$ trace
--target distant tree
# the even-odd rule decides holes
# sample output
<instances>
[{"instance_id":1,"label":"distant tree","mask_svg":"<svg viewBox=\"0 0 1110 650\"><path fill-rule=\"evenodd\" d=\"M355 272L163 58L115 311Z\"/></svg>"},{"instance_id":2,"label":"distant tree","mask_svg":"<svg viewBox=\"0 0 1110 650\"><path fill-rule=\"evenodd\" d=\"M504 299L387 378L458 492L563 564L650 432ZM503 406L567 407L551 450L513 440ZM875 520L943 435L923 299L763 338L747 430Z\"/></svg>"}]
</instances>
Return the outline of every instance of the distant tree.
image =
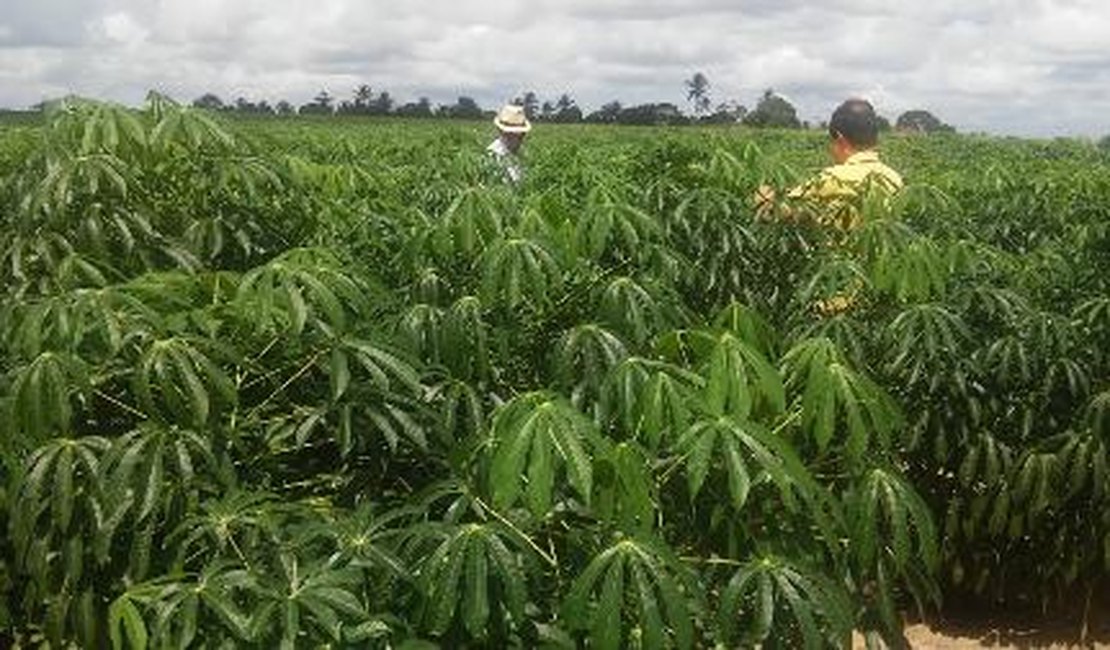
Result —
<instances>
[{"instance_id":1,"label":"distant tree","mask_svg":"<svg viewBox=\"0 0 1110 650\"><path fill-rule=\"evenodd\" d=\"M197 108L212 110L220 110L224 108L224 102L216 95L212 93L206 93L193 101L192 105Z\"/></svg>"},{"instance_id":2,"label":"distant tree","mask_svg":"<svg viewBox=\"0 0 1110 650\"><path fill-rule=\"evenodd\" d=\"M711 103L709 95L710 82L706 76L701 72L697 72L689 79L684 82L687 90L687 100L691 102L695 115L701 116L709 112Z\"/></svg>"},{"instance_id":3,"label":"distant tree","mask_svg":"<svg viewBox=\"0 0 1110 650\"><path fill-rule=\"evenodd\" d=\"M440 106L439 113L442 116L457 119L481 119L486 115L481 108L473 98L466 96L460 96L454 105L444 106Z\"/></svg>"},{"instance_id":4,"label":"distant tree","mask_svg":"<svg viewBox=\"0 0 1110 650\"><path fill-rule=\"evenodd\" d=\"M381 114L388 114L394 109L394 101L389 92L383 91L377 96L376 105L377 111Z\"/></svg>"},{"instance_id":5,"label":"distant tree","mask_svg":"<svg viewBox=\"0 0 1110 650\"><path fill-rule=\"evenodd\" d=\"M924 133L951 132L956 130L952 127L944 123L930 112L926 110L918 109L904 112L896 119L896 126L898 130L903 131Z\"/></svg>"},{"instance_id":6,"label":"distant tree","mask_svg":"<svg viewBox=\"0 0 1110 650\"><path fill-rule=\"evenodd\" d=\"M535 92L527 90L517 103L523 107L528 120L535 120L539 114L539 100Z\"/></svg>"},{"instance_id":7,"label":"distant tree","mask_svg":"<svg viewBox=\"0 0 1110 650\"><path fill-rule=\"evenodd\" d=\"M322 90L313 100L311 103L303 105L299 108L299 113L304 114L333 114L333 98L326 90Z\"/></svg>"},{"instance_id":8,"label":"distant tree","mask_svg":"<svg viewBox=\"0 0 1110 650\"><path fill-rule=\"evenodd\" d=\"M645 125L666 125L685 124L688 120L674 104L668 103L651 103L622 108L617 121L622 124Z\"/></svg>"},{"instance_id":9,"label":"distant tree","mask_svg":"<svg viewBox=\"0 0 1110 650\"><path fill-rule=\"evenodd\" d=\"M622 104L618 101L613 101L603 105L596 111L586 116L585 121L593 123L617 123L620 118L622 110Z\"/></svg>"},{"instance_id":10,"label":"distant tree","mask_svg":"<svg viewBox=\"0 0 1110 650\"><path fill-rule=\"evenodd\" d=\"M546 121L550 121L554 116L556 112L554 103L550 101L544 101L541 108L540 119Z\"/></svg>"},{"instance_id":11,"label":"distant tree","mask_svg":"<svg viewBox=\"0 0 1110 650\"><path fill-rule=\"evenodd\" d=\"M406 117L423 118L432 117L434 113L429 98L423 97L416 102L410 102L398 107L394 112L395 115Z\"/></svg>"},{"instance_id":12,"label":"distant tree","mask_svg":"<svg viewBox=\"0 0 1110 650\"><path fill-rule=\"evenodd\" d=\"M885 117L880 115L876 115L877 121L877 125L880 132L889 132L892 128L890 121Z\"/></svg>"},{"instance_id":13,"label":"distant tree","mask_svg":"<svg viewBox=\"0 0 1110 650\"><path fill-rule=\"evenodd\" d=\"M285 116L292 115L296 112L292 104L284 99L277 102L274 108L274 112L279 115Z\"/></svg>"},{"instance_id":14,"label":"distant tree","mask_svg":"<svg viewBox=\"0 0 1110 650\"><path fill-rule=\"evenodd\" d=\"M1110 134L1100 139L1098 143L1099 149L1105 152L1110 153Z\"/></svg>"},{"instance_id":15,"label":"distant tree","mask_svg":"<svg viewBox=\"0 0 1110 650\"><path fill-rule=\"evenodd\" d=\"M552 121L563 123L581 122L583 118L583 114L581 110L576 104L575 100L568 94L564 93L556 101L554 107L554 112L551 117Z\"/></svg>"},{"instance_id":16,"label":"distant tree","mask_svg":"<svg viewBox=\"0 0 1110 650\"><path fill-rule=\"evenodd\" d=\"M762 127L792 128L796 129L801 127L795 107L786 99L775 93L773 89L767 89L754 110L748 113L743 119L743 123L751 126Z\"/></svg>"},{"instance_id":17,"label":"distant tree","mask_svg":"<svg viewBox=\"0 0 1110 650\"><path fill-rule=\"evenodd\" d=\"M720 124L736 123L742 120L747 114L747 108L735 101L726 101L717 105L712 114L707 115L701 118L705 122Z\"/></svg>"},{"instance_id":18,"label":"distant tree","mask_svg":"<svg viewBox=\"0 0 1110 650\"><path fill-rule=\"evenodd\" d=\"M356 89L354 95L354 108L357 110L363 110L368 107L373 97L372 88L366 84L361 84Z\"/></svg>"}]
</instances>

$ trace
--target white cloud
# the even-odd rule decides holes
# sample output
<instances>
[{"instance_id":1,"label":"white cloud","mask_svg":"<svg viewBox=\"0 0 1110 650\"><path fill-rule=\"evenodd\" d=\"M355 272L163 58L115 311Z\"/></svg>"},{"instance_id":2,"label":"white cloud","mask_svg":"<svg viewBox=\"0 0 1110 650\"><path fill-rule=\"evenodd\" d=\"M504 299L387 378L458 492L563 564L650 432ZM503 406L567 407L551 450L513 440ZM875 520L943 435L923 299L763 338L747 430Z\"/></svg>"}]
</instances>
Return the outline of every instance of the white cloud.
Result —
<instances>
[{"instance_id":1,"label":"white cloud","mask_svg":"<svg viewBox=\"0 0 1110 650\"><path fill-rule=\"evenodd\" d=\"M104 45L110 47L117 45L129 49L134 49L141 46L149 35L149 31L135 20L131 15L125 12L117 12L105 16L98 21L90 25L90 30L96 39L105 39Z\"/></svg>"},{"instance_id":2,"label":"white cloud","mask_svg":"<svg viewBox=\"0 0 1110 650\"><path fill-rule=\"evenodd\" d=\"M888 115L923 106L960 127L1027 134L1102 134L1110 129L1110 4L1099 0L937 0L831 0L820 3L791 0L430 0L419 3L373 0L9 0L0 21L0 105L26 105L67 91L135 103L152 87L189 99L211 90L223 96L306 101L322 87L341 97L363 82L407 100L423 94L444 103L466 93L491 106L530 87L546 98L568 91L588 108L609 100L684 102L682 81L698 69L710 76L714 100L736 99L750 106L767 86L789 95L806 119L823 119L838 101L849 95L867 95Z\"/></svg>"}]
</instances>

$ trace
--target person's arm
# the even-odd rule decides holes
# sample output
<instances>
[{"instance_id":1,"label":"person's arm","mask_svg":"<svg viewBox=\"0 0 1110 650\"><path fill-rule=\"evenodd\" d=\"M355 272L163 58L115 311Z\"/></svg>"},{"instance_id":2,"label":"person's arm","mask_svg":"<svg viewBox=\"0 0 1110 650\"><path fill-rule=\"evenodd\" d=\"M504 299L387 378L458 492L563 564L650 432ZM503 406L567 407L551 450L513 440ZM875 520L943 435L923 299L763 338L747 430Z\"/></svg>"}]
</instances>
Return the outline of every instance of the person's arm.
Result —
<instances>
[{"instance_id":1,"label":"person's arm","mask_svg":"<svg viewBox=\"0 0 1110 650\"><path fill-rule=\"evenodd\" d=\"M824 183L820 176L793 188L787 192L783 200L779 200L775 189L769 185L763 184L756 190L753 199L757 217L763 219L769 219L774 216L787 221L795 221L799 216L799 212L794 205L800 202L818 199L818 187Z\"/></svg>"}]
</instances>

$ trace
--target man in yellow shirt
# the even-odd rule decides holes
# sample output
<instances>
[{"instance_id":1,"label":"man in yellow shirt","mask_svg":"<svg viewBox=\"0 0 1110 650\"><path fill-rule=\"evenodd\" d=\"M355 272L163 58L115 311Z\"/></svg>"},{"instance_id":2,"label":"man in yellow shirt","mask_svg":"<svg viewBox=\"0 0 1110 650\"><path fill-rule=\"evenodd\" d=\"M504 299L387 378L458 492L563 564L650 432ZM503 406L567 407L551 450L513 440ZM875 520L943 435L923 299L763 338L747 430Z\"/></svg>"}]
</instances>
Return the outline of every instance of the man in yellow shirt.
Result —
<instances>
[{"instance_id":1,"label":"man in yellow shirt","mask_svg":"<svg viewBox=\"0 0 1110 650\"><path fill-rule=\"evenodd\" d=\"M903 180L897 172L882 162L876 148L878 144L878 119L871 104L864 99L848 99L835 110L829 122L829 150L835 164L822 170L818 175L790 191L786 196L786 202L780 207L784 217L810 216L819 223L847 230L857 227L860 222L860 202L869 192L880 192L888 197L903 188ZM765 185L756 192L756 211L762 216L769 214L775 206L775 191Z\"/></svg>"},{"instance_id":2,"label":"man in yellow shirt","mask_svg":"<svg viewBox=\"0 0 1110 650\"><path fill-rule=\"evenodd\" d=\"M848 99L835 110L829 122L829 150L835 164L822 170L818 175L787 193L785 201L778 205L777 215L790 220L811 220L840 234L829 239L829 245L839 248L843 246L846 234L862 223L864 199L876 197L883 202L904 187L900 174L881 161L878 151L878 119L871 104L864 99ZM854 282L846 290L814 303L814 308L823 315L834 315L851 309L856 303L861 287L859 282ZM775 191L764 185L757 192L755 197L757 216L767 217L776 211Z\"/></svg>"}]
</instances>

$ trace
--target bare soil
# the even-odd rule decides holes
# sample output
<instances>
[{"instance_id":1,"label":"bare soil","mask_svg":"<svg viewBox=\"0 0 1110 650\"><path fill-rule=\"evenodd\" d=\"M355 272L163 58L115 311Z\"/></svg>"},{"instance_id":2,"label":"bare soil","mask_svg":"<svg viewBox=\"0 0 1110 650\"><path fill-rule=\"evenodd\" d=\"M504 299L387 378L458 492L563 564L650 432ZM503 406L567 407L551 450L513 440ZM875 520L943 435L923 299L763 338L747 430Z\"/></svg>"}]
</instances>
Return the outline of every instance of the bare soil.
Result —
<instances>
[{"instance_id":1,"label":"bare soil","mask_svg":"<svg viewBox=\"0 0 1110 650\"><path fill-rule=\"evenodd\" d=\"M1110 597L1103 596L1096 599L1089 612L1086 640L1081 643L1082 617L1075 614L1069 616L1047 617L1017 611L971 612L950 612L922 622L910 622L905 629L906 639L913 650L960 650L978 648L1017 649L1110 649ZM862 650L866 647L862 636L856 635L853 639L853 650Z\"/></svg>"}]
</instances>

